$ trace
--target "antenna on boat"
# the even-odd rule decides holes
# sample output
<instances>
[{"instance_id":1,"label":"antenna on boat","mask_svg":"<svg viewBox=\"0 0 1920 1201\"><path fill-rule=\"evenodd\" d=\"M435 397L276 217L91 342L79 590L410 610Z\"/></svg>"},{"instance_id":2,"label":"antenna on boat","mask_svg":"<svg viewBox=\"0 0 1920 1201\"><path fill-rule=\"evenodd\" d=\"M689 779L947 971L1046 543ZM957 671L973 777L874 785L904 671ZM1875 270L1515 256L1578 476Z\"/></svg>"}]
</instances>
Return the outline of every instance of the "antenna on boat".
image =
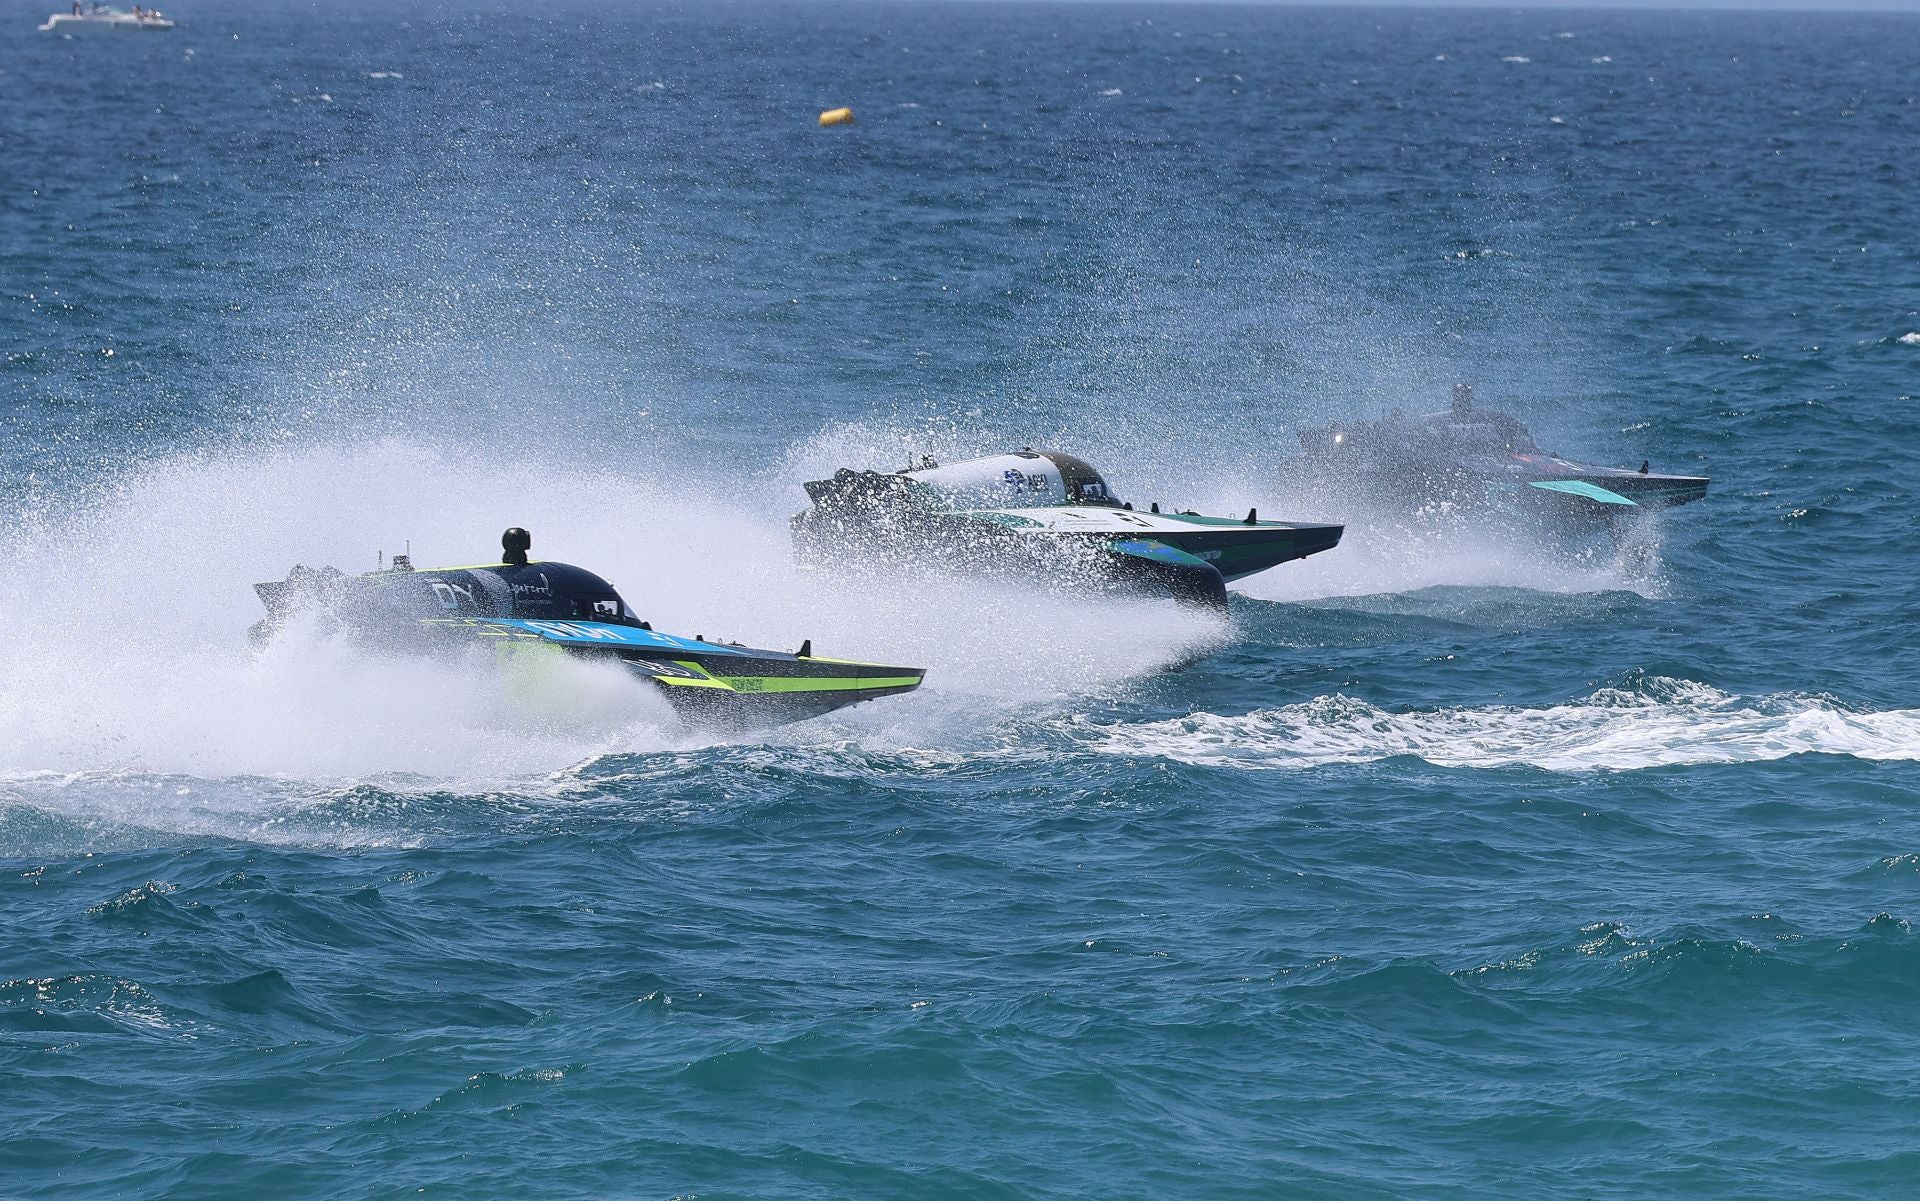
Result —
<instances>
[{"instance_id":1,"label":"antenna on boat","mask_svg":"<svg viewBox=\"0 0 1920 1201\"><path fill-rule=\"evenodd\" d=\"M1160 508L1159 503L1156 501L1151 503L1151 513L1156 514L1160 514Z\"/></svg>"},{"instance_id":2,"label":"antenna on boat","mask_svg":"<svg viewBox=\"0 0 1920 1201\"><path fill-rule=\"evenodd\" d=\"M810 638L804 640L800 647L795 653L795 658L811 658L813 654L811 642Z\"/></svg>"},{"instance_id":3,"label":"antenna on boat","mask_svg":"<svg viewBox=\"0 0 1920 1201\"><path fill-rule=\"evenodd\" d=\"M1250 508L1248 514L1244 520L1244 524L1251 525L1257 524L1258 520L1257 513L1257 508Z\"/></svg>"}]
</instances>

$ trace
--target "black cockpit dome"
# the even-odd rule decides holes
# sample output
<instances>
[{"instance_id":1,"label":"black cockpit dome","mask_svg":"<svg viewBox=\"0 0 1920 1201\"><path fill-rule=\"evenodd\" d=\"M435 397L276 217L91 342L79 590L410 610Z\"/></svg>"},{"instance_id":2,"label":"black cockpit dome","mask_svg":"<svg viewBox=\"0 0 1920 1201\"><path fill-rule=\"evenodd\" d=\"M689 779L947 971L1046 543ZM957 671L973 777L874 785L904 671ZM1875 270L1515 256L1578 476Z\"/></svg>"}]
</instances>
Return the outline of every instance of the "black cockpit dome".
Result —
<instances>
[{"instance_id":1,"label":"black cockpit dome","mask_svg":"<svg viewBox=\"0 0 1920 1201\"><path fill-rule=\"evenodd\" d=\"M1068 503L1118 505L1120 500L1113 495L1101 474L1091 464L1080 458L1057 451L1038 452L1059 470Z\"/></svg>"},{"instance_id":2,"label":"black cockpit dome","mask_svg":"<svg viewBox=\"0 0 1920 1201\"><path fill-rule=\"evenodd\" d=\"M1528 453L1536 451L1538 447L1525 424L1509 414L1487 409L1456 409L1448 412L1436 413L1423 418L1434 435L1449 439L1464 449L1490 453L1505 451Z\"/></svg>"},{"instance_id":3,"label":"black cockpit dome","mask_svg":"<svg viewBox=\"0 0 1920 1201\"><path fill-rule=\"evenodd\" d=\"M1326 455L1337 453L1376 454L1423 459L1461 455L1504 455L1508 453L1536 453L1539 448L1526 425L1511 415L1494 410L1456 407L1450 410L1409 416L1397 411L1377 420L1339 423L1301 430L1298 436L1303 448L1311 454Z\"/></svg>"},{"instance_id":4,"label":"black cockpit dome","mask_svg":"<svg viewBox=\"0 0 1920 1201\"><path fill-rule=\"evenodd\" d=\"M523 565L488 569L501 578L512 591L513 616L565 618L618 621L630 617L626 605L611 583L591 571L565 563L533 561Z\"/></svg>"},{"instance_id":5,"label":"black cockpit dome","mask_svg":"<svg viewBox=\"0 0 1920 1201\"><path fill-rule=\"evenodd\" d=\"M551 620L586 620L629 624L636 620L612 584L591 571L561 562L533 561L523 564L505 563L480 567L430 569L393 573L378 577L399 603L451 616L509 617Z\"/></svg>"}]
</instances>

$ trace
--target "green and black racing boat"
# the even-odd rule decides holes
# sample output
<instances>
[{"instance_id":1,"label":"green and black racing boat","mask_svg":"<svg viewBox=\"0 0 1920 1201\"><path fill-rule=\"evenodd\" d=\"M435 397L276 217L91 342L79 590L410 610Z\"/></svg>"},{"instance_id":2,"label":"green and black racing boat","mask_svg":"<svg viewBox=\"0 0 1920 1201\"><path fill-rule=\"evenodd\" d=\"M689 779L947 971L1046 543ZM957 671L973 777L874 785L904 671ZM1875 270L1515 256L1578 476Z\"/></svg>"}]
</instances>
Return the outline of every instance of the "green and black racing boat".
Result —
<instances>
[{"instance_id":1,"label":"green and black racing boat","mask_svg":"<svg viewBox=\"0 0 1920 1201\"><path fill-rule=\"evenodd\" d=\"M285 580L254 585L269 614L250 631L256 645L270 639L288 619L305 612L357 639L397 649L452 652L486 647L504 667L522 663L527 656L567 655L617 664L655 687L688 724L729 729L759 728L802 720L866 700L910 691L920 686L925 670L815 656L809 641L791 653L659 632L636 617L609 581L577 565L528 559L531 536L516 527L503 535L503 562L473 566L415 570L406 556L397 556L390 569L355 576L330 568L295 567Z\"/></svg>"}]
</instances>

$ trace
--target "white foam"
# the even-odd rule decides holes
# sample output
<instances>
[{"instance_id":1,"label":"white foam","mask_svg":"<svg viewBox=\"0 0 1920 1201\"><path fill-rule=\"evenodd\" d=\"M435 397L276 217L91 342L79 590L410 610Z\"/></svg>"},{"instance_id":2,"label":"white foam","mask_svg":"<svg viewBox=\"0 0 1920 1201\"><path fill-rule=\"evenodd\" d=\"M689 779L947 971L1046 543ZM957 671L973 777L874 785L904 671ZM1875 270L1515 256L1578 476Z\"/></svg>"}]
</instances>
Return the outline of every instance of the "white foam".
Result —
<instances>
[{"instance_id":1,"label":"white foam","mask_svg":"<svg viewBox=\"0 0 1920 1201\"><path fill-rule=\"evenodd\" d=\"M1920 330L1902 335L1895 340L1902 345L1920 345Z\"/></svg>"},{"instance_id":2,"label":"white foam","mask_svg":"<svg viewBox=\"0 0 1920 1201\"><path fill-rule=\"evenodd\" d=\"M1503 57L1502 61L1507 63L1522 64L1530 63L1532 60L1525 56L1512 55Z\"/></svg>"},{"instance_id":3,"label":"white foam","mask_svg":"<svg viewBox=\"0 0 1920 1201\"><path fill-rule=\"evenodd\" d=\"M1695 682L1655 678L1638 690L1603 689L1575 702L1539 708L1500 706L1392 711L1343 695L1239 715L1197 713L1185 718L1137 724L1070 723L1067 728L1093 750L1105 754L1159 757L1189 764L1256 770L1362 763L1409 755L1439 766L1489 769L1528 765L1556 772L1621 771L1676 765L1758 762L1811 753L1842 755L1871 760L1920 760L1920 710L1850 712L1826 698L1789 694L1745 700Z\"/></svg>"},{"instance_id":4,"label":"white foam","mask_svg":"<svg viewBox=\"0 0 1920 1201\"><path fill-rule=\"evenodd\" d=\"M1545 537L1530 537L1523 531L1487 532L1444 521L1427 524L1370 524L1366 516L1351 516L1340 547L1234 583L1233 589L1256 599L1288 602L1409 592L1436 587L1512 587L1555 595L1628 591L1651 599L1665 595L1668 587L1659 567L1660 525L1650 522L1634 532L1634 539L1619 548L1562 546Z\"/></svg>"},{"instance_id":5,"label":"white foam","mask_svg":"<svg viewBox=\"0 0 1920 1201\"><path fill-rule=\"evenodd\" d=\"M66 497L4 515L26 535L0 587L0 784L103 772L218 779L259 776L329 785L401 772L432 780L533 779L602 754L682 749L700 742L672 729L649 684L581 662L537 696L506 692L486 666L373 656L312 631L294 631L257 656L246 646L246 628L262 614L251 584L281 578L294 562L366 571L410 540L417 564L491 562L505 525L531 528L537 555L575 562L608 576L658 628L790 649L809 637L820 654L929 667L927 693L868 704L834 729L887 728L899 739L963 741L1004 713L1009 702L1064 706L1185 657L1225 635L1222 622L1173 608L1043 596L937 580L918 586L794 566L784 520L799 503L744 480L691 480L635 463L616 474L541 459L530 446L485 457L390 441L169 459L92 498Z\"/></svg>"}]
</instances>

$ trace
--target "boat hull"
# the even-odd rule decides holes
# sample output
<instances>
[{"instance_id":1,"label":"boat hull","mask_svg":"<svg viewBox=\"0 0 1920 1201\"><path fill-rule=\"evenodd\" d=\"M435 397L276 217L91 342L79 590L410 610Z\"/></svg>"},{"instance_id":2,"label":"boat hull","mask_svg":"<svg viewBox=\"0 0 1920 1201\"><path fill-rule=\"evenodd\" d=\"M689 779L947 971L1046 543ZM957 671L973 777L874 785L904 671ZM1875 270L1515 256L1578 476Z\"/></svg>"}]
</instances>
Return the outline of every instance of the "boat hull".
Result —
<instances>
[{"instance_id":1,"label":"boat hull","mask_svg":"<svg viewBox=\"0 0 1920 1201\"><path fill-rule=\"evenodd\" d=\"M1705 499L1710 485L1709 478L1645 472L1583 464L1541 455L1515 455L1509 463L1503 465L1506 477L1542 492L1541 484L1566 483L1583 484L1631 501L1633 507L1648 511L1667 509Z\"/></svg>"},{"instance_id":2,"label":"boat hull","mask_svg":"<svg viewBox=\"0 0 1920 1201\"><path fill-rule=\"evenodd\" d=\"M144 19L125 14L110 18L56 14L37 28L41 32L68 35L102 33L117 31L146 32L168 31L175 28L175 23L167 19Z\"/></svg>"},{"instance_id":3,"label":"boat hull","mask_svg":"<svg viewBox=\"0 0 1920 1201\"><path fill-rule=\"evenodd\" d=\"M1156 531L1149 537L1212 564L1229 583L1279 565L1332 549L1339 544L1345 530L1342 524L1257 522L1251 524L1233 519L1180 516L1171 520L1187 523L1191 528Z\"/></svg>"},{"instance_id":4,"label":"boat hull","mask_svg":"<svg viewBox=\"0 0 1920 1201\"><path fill-rule=\"evenodd\" d=\"M250 632L255 645L265 645L296 615L378 654L460 656L484 649L523 684L538 679L538 666L561 657L583 658L622 667L654 689L692 726L753 729L809 718L860 702L913 690L923 682L923 669L818 657L808 641L794 654L660 632L634 616L609 581L573 565L548 560L417 570L408 565L360 576L296 566L285 580L254 585L268 613Z\"/></svg>"},{"instance_id":5,"label":"boat hull","mask_svg":"<svg viewBox=\"0 0 1920 1201\"><path fill-rule=\"evenodd\" d=\"M1268 522L1065 507L1056 509L1006 510L980 514L933 514L909 523L874 522L859 515L812 508L793 520L795 549L803 560L818 565L853 556L897 569L932 568L986 576L1047 589L1078 591L1091 586L1137 594L1170 596L1185 603L1224 606L1226 583L1336 546L1344 530L1337 524Z\"/></svg>"},{"instance_id":6,"label":"boat hull","mask_svg":"<svg viewBox=\"0 0 1920 1201\"><path fill-rule=\"evenodd\" d=\"M914 690L922 684L924 669L824 658L686 638L625 625L578 620L556 621L504 618L428 618L420 624L431 637L450 644L489 645L503 665L512 666L528 655L562 654L594 661L617 663L656 688L683 719L706 728L753 729L808 719L860 702Z\"/></svg>"}]
</instances>

